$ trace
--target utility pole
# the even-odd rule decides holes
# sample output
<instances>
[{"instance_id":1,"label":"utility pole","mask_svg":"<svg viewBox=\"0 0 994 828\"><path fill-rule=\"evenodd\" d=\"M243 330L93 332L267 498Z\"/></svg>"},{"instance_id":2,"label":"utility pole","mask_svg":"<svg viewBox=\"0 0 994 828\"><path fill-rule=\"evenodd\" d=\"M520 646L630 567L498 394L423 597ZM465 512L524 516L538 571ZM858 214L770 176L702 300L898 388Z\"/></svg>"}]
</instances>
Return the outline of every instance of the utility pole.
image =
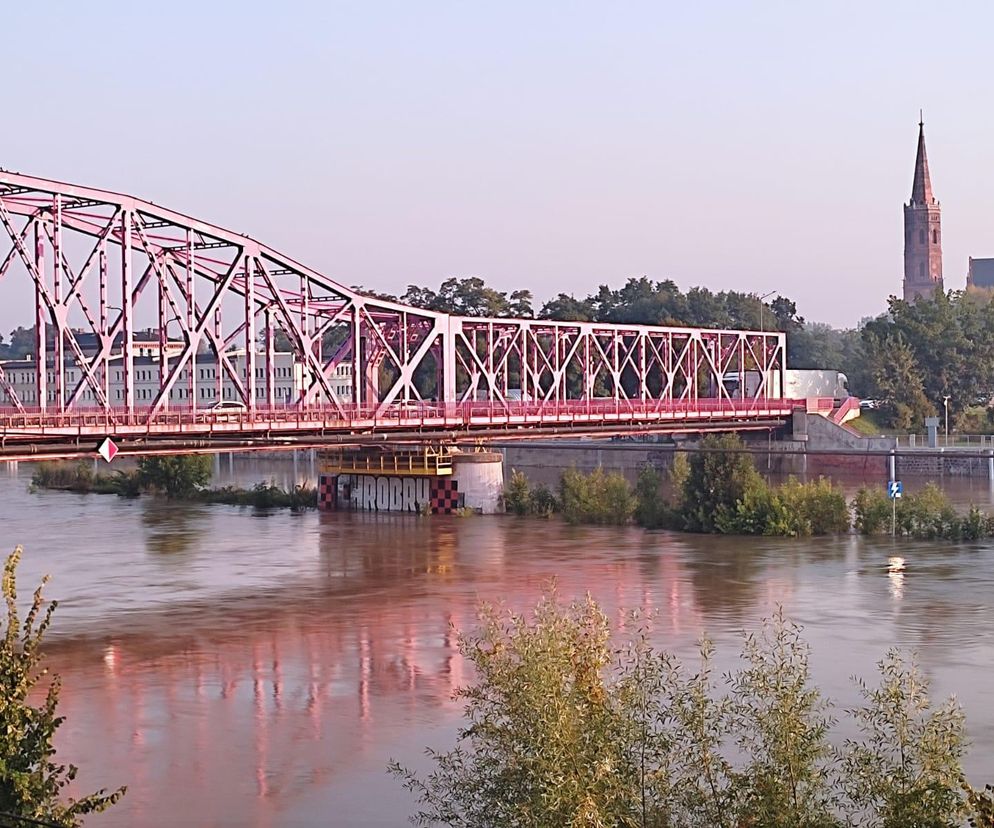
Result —
<instances>
[{"instance_id":1,"label":"utility pole","mask_svg":"<svg viewBox=\"0 0 994 828\"><path fill-rule=\"evenodd\" d=\"M949 442L949 433L948 410L950 395L944 395L943 399L945 415L945 444L948 448Z\"/></svg>"},{"instance_id":2,"label":"utility pole","mask_svg":"<svg viewBox=\"0 0 994 828\"><path fill-rule=\"evenodd\" d=\"M765 304L765 300L777 292L775 291L771 291L759 297L760 305L760 330L765 332L764 316Z\"/></svg>"}]
</instances>

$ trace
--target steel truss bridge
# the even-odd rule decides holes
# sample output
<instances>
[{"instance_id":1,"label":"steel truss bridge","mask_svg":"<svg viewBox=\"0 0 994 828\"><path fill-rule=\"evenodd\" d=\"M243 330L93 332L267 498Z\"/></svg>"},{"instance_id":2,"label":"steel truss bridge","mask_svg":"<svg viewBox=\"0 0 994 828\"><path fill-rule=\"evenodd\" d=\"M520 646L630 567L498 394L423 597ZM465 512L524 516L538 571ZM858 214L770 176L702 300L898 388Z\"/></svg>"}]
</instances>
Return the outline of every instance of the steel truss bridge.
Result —
<instances>
[{"instance_id":1,"label":"steel truss bridge","mask_svg":"<svg viewBox=\"0 0 994 828\"><path fill-rule=\"evenodd\" d=\"M510 436L771 427L792 413L793 402L783 399L785 342L783 333L454 316L392 302L341 284L251 238L134 197L0 170L0 300L14 307L19 299L36 330L31 364L0 363L0 457L67 456L91 453L99 437L111 436L137 452L316 445L324 442L415 441L448 436ZM295 380L292 400L277 396L277 354L291 352ZM142 352L139 332L153 331L157 347ZM219 406L223 387L232 397ZM730 390L728 376L741 378Z\"/></svg>"}]
</instances>

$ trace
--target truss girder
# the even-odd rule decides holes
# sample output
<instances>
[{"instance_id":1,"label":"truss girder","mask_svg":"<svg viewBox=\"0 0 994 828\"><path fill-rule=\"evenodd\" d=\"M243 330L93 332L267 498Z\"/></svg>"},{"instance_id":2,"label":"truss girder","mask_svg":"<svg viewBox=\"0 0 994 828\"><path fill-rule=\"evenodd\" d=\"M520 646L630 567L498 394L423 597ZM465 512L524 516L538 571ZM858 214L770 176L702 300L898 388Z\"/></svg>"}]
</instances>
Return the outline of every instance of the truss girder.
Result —
<instances>
[{"instance_id":1,"label":"truss girder","mask_svg":"<svg viewBox=\"0 0 994 828\"><path fill-rule=\"evenodd\" d=\"M0 365L0 407L60 414L77 410L96 411L131 422L143 410L156 417L177 407L195 410L217 404L223 390L249 414L279 405L302 408L322 406L343 417L362 407L380 417L397 405L480 402L507 409L524 401L540 411L567 404L639 406L656 411L705 399L756 401L782 396L785 343L782 333L451 316L369 296L338 283L251 238L133 197L0 170L0 295L13 295L12 283L19 277L35 299L23 318L35 317L36 338L33 368L21 366L18 373L34 370L30 399L17 395L10 372ZM292 354L292 396L276 398L277 362L281 352Z\"/></svg>"}]
</instances>

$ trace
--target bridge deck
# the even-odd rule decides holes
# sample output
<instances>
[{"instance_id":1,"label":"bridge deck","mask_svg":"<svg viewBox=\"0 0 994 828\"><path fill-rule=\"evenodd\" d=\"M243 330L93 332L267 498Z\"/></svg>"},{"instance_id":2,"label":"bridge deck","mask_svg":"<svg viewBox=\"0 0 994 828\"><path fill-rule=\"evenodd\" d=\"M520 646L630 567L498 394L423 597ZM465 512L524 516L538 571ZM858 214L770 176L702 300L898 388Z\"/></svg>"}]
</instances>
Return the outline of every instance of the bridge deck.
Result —
<instances>
[{"instance_id":1,"label":"bridge deck","mask_svg":"<svg viewBox=\"0 0 994 828\"><path fill-rule=\"evenodd\" d=\"M493 403L403 404L377 410L359 406L345 407L343 411L333 407L259 408L252 410L138 410L131 412L80 409L56 414L37 411L0 411L0 439L4 444L109 436L121 438L238 435L262 435L273 437L288 435L410 432L415 431L483 431L494 429L605 425L632 426L666 423L693 425L719 421L751 421L789 416L798 402L784 399L762 399L752 400L702 399L682 401L654 400L638 401L616 400L574 401L548 404L528 402Z\"/></svg>"}]
</instances>

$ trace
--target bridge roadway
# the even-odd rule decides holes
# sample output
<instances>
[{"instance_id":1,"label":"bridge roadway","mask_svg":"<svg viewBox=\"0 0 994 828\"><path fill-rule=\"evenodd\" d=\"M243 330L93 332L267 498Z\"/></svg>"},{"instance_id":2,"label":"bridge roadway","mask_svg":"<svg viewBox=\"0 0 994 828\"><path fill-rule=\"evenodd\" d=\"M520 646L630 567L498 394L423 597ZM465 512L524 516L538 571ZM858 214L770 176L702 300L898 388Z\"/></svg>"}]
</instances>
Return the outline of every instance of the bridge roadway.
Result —
<instances>
[{"instance_id":1,"label":"bridge roadway","mask_svg":"<svg viewBox=\"0 0 994 828\"><path fill-rule=\"evenodd\" d=\"M783 424L799 402L782 399L733 400L705 398L685 401L655 400L585 400L549 403L527 402L486 402L398 404L390 407L336 406L258 407L253 410L196 409L146 410L80 409L58 413L0 410L0 459L15 460L66 458L95 456L98 443L110 436L125 454L182 453L289 449L325 445L416 442L472 438L531 439L544 436L612 435L645 432L696 432L712 430L771 429Z\"/></svg>"}]
</instances>

